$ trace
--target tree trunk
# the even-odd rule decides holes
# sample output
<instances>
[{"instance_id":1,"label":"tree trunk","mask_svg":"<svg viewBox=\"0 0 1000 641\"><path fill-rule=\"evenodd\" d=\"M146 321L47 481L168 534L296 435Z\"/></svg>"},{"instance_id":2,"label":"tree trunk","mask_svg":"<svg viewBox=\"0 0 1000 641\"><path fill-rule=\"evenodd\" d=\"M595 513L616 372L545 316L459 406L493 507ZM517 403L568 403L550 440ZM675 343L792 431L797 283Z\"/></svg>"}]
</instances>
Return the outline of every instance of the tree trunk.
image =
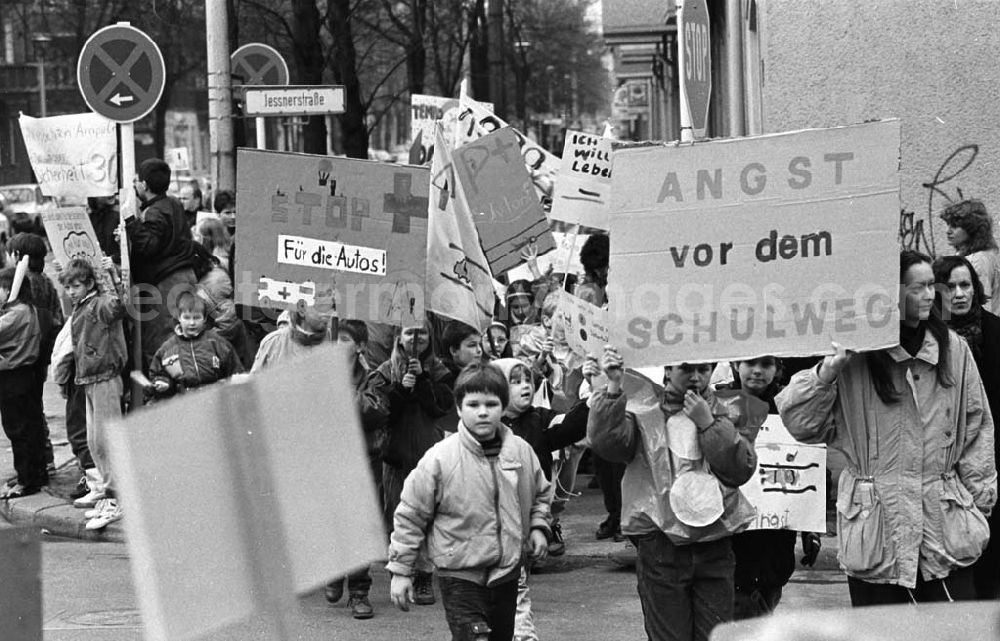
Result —
<instances>
[{"instance_id":1,"label":"tree trunk","mask_svg":"<svg viewBox=\"0 0 1000 641\"><path fill-rule=\"evenodd\" d=\"M425 37L428 5L426 0L414 0L412 7L413 22L407 54L407 64L408 88L411 94L423 94L427 63L427 56L425 46Z\"/></svg>"},{"instance_id":2,"label":"tree trunk","mask_svg":"<svg viewBox=\"0 0 1000 641\"><path fill-rule=\"evenodd\" d=\"M470 13L469 20L470 42L470 62L471 92L473 97L478 100L487 100L490 93L488 47L488 39L485 27L485 0L476 0L475 6Z\"/></svg>"},{"instance_id":3,"label":"tree trunk","mask_svg":"<svg viewBox=\"0 0 1000 641\"><path fill-rule=\"evenodd\" d=\"M356 54L350 21L350 0L330 0L329 26L333 41L335 82L345 86L345 113L340 116L343 148L348 157L366 159L368 155L368 133L365 121L366 112L361 97L361 92L357 69Z\"/></svg>"},{"instance_id":4,"label":"tree trunk","mask_svg":"<svg viewBox=\"0 0 1000 641\"><path fill-rule=\"evenodd\" d=\"M295 84L314 85L322 85L324 65L323 50L320 35L321 18L315 0L294 0L292 21L293 51L298 78ZM327 154L325 119L321 116L314 116L309 118L303 134L305 153Z\"/></svg>"}]
</instances>

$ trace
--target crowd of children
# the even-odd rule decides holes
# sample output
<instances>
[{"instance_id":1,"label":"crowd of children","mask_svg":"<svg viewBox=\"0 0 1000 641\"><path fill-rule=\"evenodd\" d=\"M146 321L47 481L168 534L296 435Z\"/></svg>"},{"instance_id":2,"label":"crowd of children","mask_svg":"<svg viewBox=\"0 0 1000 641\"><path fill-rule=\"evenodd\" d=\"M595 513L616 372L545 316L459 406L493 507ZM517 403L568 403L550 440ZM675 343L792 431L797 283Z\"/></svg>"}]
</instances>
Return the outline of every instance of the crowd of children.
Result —
<instances>
[{"instance_id":1,"label":"crowd of children","mask_svg":"<svg viewBox=\"0 0 1000 641\"><path fill-rule=\"evenodd\" d=\"M9 263L27 262L23 282L13 266L0 271L0 420L13 449L17 477L2 491L5 500L27 496L46 486L52 460L41 399L49 365L67 400L67 433L84 478L74 506L87 509L87 529L99 529L123 517L105 441L107 423L121 416L127 399L134 408L285 361L332 340L350 347L349 368L371 468L389 534L390 599L402 609L435 602L435 578L453 638L536 639L528 583L532 562L565 549L558 517L572 491L581 451L590 447L608 512L595 537L626 539L636 548L638 588L646 630L651 639L705 639L717 623L773 611L794 565L794 532L743 533L754 511L738 488L756 471L755 424L735 421L712 382L712 364L665 366L660 395L637 414L628 403L625 362L613 345L584 358L570 352L555 318L559 290L565 287L595 305L607 304L608 237L597 233L584 244L580 256L586 272L579 283L539 273L533 251L524 253L534 279L510 282L493 322L485 331L439 317L392 330L385 359L377 358L368 324L300 307L280 315L273 330L257 340L232 301L231 240L227 226L202 223L194 237L215 263L195 284L175 294L174 330L158 347L145 372L131 374L144 385L143 399L127 398L126 296L116 267L109 257L100 266L111 277L103 282L92 263L78 258L59 268L59 281L73 308L65 323L59 296L43 271L47 245L42 237L20 233L8 243ZM878 414L883 432L900 412L921 412L924 405L893 389L892 369L908 359L924 359L928 383L913 393L966 409L961 434L983 433L975 446L965 443L933 469L945 486L934 490L967 512L987 513L996 498L996 463L986 464L993 427L974 362L934 314L930 258L903 254L900 279L905 293L901 347L859 358L842 350L797 375L783 392L779 380L780 361L770 356L732 365L731 382L717 387L742 391L782 413L793 435L849 449L855 486L870 484L875 464L867 451L854 451L849 429ZM839 541L852 573L852 598L858 605L896 597L882 585L888 577L910 591L910 599L934 599L926 585L936 581L964 596L972 587L946 578L976 561L972 550L957 561L944 532L942 547L889 567L873 550L855 550L849 537ZM347 591L353 617L372 618L370 570L362 568L327 584L324 595L333 604ZM857 489L840 485L847 518L856 518ZM819 550L818 536L803 536L804 563L813 563ZM893 496L897 488L874 481L869 494ZM977 491L956 490L955 468ZM912 578L920 566L916 593L899 573Z\"/></svg>"}]
</instances>

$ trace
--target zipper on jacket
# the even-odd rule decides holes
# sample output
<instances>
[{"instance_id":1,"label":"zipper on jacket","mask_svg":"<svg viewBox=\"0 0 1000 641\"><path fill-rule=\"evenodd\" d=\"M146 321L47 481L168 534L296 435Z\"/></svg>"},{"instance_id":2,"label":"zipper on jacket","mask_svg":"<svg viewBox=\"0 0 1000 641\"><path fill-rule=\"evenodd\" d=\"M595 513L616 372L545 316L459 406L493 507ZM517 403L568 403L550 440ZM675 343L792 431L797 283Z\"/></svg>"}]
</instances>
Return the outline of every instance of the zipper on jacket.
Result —
<instances>
[{"instance_id":1,"label":"zipper on jacket","mask_svg":"<svg viewBox=\"0 0 1000 641\"><path fill-rule=\"evenodd\" d=\"M496 520L496 531L498 542L499 557L498 558L498 568L503 564L503 551L502 528L501 516L499 503L500 499L500 492L496 466L500 455L494 457L490 457L490 463L491 471L494 483L494 505Z\"/></svg>"},{"instance_id":2,"label":"zipper on jacket","mask_svg":"<svg viewBox=\"0 0 1000 641\"><path fill-rule=\"evenodd\" d=\"M193 341L189 341L189 345L191 353L195 371L195 386L198 386L200 382L200 373L198 365Z\"/></svg>"}]
</instances>

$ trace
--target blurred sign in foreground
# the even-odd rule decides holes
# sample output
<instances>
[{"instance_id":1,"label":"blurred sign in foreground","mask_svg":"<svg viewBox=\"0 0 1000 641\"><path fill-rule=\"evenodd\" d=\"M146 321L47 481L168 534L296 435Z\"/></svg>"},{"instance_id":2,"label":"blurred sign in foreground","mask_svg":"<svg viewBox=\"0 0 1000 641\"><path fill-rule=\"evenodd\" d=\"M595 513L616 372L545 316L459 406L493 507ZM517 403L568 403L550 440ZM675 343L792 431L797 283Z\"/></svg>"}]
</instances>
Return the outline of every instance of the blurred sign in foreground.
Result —
<instances>
[{"instance_id":1,"label":"blurred sign in foreground","mask_svg":"<svg viewBox=\"0 0 1000 641\"><path fill-rule=\"evenodd\" d=\"M149 640L206 639L212 631L254 617L263 617L276 640L297 638L298 608L293 595L307 592L385 555L385 538L357 412L344 410L354 405L353 390L348 381L346 351L338 347L317 347L307 357L274 367L240 383L219 385L134 414L111 428L109 438L122 504L127 513L124 520L138 599Z\"/></svg>"}]
</instances>

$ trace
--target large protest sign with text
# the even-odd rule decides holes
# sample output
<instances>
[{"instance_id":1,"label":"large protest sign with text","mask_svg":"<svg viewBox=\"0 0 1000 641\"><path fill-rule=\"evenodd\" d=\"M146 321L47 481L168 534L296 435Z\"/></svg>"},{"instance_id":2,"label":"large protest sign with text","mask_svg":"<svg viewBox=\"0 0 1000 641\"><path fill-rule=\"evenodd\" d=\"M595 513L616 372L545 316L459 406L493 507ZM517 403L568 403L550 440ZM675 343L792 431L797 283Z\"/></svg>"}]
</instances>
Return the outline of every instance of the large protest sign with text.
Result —
<instances>
[{"instance_id":1,"label":"large protest sign with text","mask_svg":"<svg viewBox=\"0 0 1000 641\"><path fill-rule=\"evenodd\" d=\"M115 122L95 113L87 113L40 118L21 115L19 121L28 157L43 194L54 197L111 196L117 191L117 135Z\"/></svg>"},{"instance_id":2,"label":"large protest sign with text","mask_svg":"<svg viewBox=\"0 0 1000 641\"><path fill-rule=\"evenodd\" d=\"M829 353L832 340L857 351L890 347L898 342L898 242L900 121L891 120L860 125L691 144L675 144L616 149L613 171L609 292L613 340L631 367L744 359L761 355L796 356Z\"/></svg>"},{"instance_id":3,"label":"large protest sign with text","mask_svg":"<svg viewBox=\"0 0 1000 641\"><path fill-rule=\"evenodd\" d=\"M506 127L462 146L453 153L453 160L460 184L473 215L482 245L494 274L500 274L522 262L520 251L533 242L540 253L556 248L547 220L519 152L516 135L511 128Z\"/></svg>"},{"instance_id":4,"label":"large protest sign with text","mask_svg":"<svg viewBox=\"0 0 1000 641\"><path fill-rule=\"evenodd\" d=\"M94 228L85 208L81 207L63 207L44 214L42 220L55 260L62 268L66 268L70 260L79 258L89 261L99 278L102 291L113 291L113 284L102 264L103 255Z\"/></svg>"},{"instance_id":5,"label":"large protest sign with text","mask_svg":"<svg viewBox=\"0 0 1000 641\"><path fill-rule=\"evenodd\" d=\"M778 415L769 415L757 435L754 443L759 463L754 476L740 488L755 509L755 517L748 529L787 529L799 531L826 532L826 446L799 443L789 434Z\"/></svg>"},{"instance_id":6,"label":"large protest sign with text","mask_svg":"<svg viewBox=\"0 0 1000 641\"><path fill-rule=\"evenodd\" d=\"M236 289L242 303L287 310L303 304L326 312L334 307L339 317L386 323L397 323L422 320L427 231L429 172L427 168L332 157L240 149L238 155Z\"/></svg>"}]
</instances>

